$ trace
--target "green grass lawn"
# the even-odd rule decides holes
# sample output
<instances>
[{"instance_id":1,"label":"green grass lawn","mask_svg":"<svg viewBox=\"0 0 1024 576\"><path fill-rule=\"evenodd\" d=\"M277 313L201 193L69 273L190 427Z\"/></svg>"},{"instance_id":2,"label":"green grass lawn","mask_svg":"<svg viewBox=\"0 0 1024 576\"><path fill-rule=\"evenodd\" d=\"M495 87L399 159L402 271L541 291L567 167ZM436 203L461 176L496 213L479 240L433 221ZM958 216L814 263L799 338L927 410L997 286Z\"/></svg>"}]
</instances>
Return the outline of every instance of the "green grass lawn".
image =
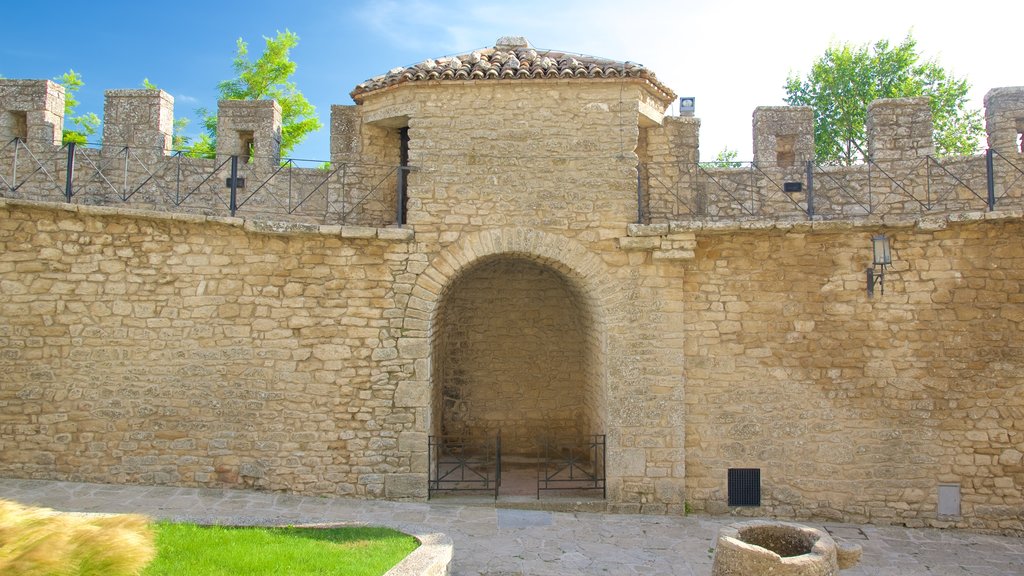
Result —
<instances>
[{"instance_id":1,"label":"green grass lawn","mask_svg":"<svg viewBox=\"0 0 1024 576\"><path fill-rule=\"evenodd\" d=\"M192 524L158 523L156 527L157 558L143 571L142 576L295 576L318 575L381 576L420 545L412 536L385 528L356 527L326 528L197 526Z\"/></svg>"}]
</instances>

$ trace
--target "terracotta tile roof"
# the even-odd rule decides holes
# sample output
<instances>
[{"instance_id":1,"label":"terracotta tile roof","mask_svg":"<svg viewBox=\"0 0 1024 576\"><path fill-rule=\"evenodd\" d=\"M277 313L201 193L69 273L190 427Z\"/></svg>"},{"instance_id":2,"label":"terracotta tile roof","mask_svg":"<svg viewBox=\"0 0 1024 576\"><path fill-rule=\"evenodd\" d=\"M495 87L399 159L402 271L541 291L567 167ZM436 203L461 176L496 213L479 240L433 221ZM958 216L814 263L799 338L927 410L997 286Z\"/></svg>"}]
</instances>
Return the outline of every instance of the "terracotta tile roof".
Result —
<instances>
[{"instance_id":1,"label":"terracotta tile roof","mask_svg":"<svg viewBox=\"0 0 1024 576\"><path fill-rule=\"evenodd\" d=\"M358 104L367 94L407 82L450 80L461 81L476 80L596 78L635 78L645 80L658 96L667 103L675 99L676 95L673 91L658 81L654 73L640 64L613 60L557 51L534 49L523 37L503 37L497 41L495 47L477 50L467 54L425 60L412 66L395 68L386 74L374 77L356 86L350 95Z\"/></svg>"}]
</instances>

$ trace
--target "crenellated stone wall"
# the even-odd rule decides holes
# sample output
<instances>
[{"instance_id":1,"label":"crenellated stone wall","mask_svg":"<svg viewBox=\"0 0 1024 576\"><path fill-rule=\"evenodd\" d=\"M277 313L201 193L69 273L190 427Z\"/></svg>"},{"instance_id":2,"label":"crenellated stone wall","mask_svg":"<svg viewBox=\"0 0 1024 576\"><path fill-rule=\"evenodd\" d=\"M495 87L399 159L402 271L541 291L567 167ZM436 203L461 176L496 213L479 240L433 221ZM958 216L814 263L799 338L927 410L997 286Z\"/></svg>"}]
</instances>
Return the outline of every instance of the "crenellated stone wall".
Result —
<instances>
[{"instance_id":1,"label":"crenellated stone wall","mask_svg":"<svg viewBox=\"0 0 1024 576\"><path fill-rule=\"evenodd\" d=\"M280 110L276 102L222 102L218 159L167 156L173 101L160 91L109 91L103 149L76 149L72 171L59 143L63 92L53 83L0 80L1 173L5 183L0 200L0 474L18 477L255 488L362 497L423 498L429 476L429 435L501 432L507 450L528 462L541 436L607 435L608 510L682 514L687 510L1024 531L1024 444L1020 336L1024 328L1021 153L1012 146L1024 113L1019 88L993 90L987 97L991 157L931 159L931 121L925 100L876 101L869 112L871 163L846 167L807 166L814 141L809 108L765 107L754 112L755 164L732 168L699 164L699 119L663 117L672 94L641 66L533 50L522 38L506 38L496 48L420 64L360 84L355 105L331 108L331 164L299 169L279 158ZM727 472L732 468L760 468L764 500L758 508L728 508ZM868 298L864 271L876 233L891 237L894 257L882 291ZM938 514L938 486L962 496L960 514ZM235 200L229 201L230 155L239 155ZM984 209L991 160L996 210Z\"/></svg>"}]
</instances>

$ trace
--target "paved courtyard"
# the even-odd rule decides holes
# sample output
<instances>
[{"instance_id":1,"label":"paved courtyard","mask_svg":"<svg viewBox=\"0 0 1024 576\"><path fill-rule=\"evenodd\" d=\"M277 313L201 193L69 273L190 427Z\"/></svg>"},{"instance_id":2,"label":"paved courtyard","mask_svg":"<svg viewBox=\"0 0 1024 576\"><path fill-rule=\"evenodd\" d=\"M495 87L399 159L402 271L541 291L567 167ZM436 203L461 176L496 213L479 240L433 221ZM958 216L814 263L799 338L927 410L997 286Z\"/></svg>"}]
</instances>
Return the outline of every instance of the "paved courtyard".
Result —
<instances>
[{"instance_id":1,"label":"paved courtyard","mask_svg":"<svg viewBox=\"0 0 1024 576\"><path fill-rule=\"evenodd\" d=\"M143 513L156 518L208 522L255 524L344 523L373 524L449 534L454 543L453 574L457 576L479 575L663 575L707 576L711 568L711 551L718 528L733 518L698 516L683 517L532 511L446 503L404 503L309 497L253 491L89 484L31 480L0 479L0 498L66 511ZM935 575L1024 576L1024 539L962 532L846 524L817 524L839 537L858 541L865 551L858 567L841 572L845 576L898 576Z\"/></svg>"}]
</instances>

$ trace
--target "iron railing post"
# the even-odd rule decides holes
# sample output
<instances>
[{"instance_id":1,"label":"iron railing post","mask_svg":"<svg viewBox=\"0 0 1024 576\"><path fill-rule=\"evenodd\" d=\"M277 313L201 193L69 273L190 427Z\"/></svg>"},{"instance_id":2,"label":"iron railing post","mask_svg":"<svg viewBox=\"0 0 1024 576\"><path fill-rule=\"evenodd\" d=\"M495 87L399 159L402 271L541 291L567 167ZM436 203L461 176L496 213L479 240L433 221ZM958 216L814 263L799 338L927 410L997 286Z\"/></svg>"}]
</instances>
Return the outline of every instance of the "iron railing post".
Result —
<instances>
[{"instance_id":1,"label":"iron railing post","mask_svg":"<svg viewBox=\"0 0 1024 576\"><path fill-rule=\"evenodd\" d=\"M123 202L128 200L128 186L129 174L130 150L128 146L125 146L123 152L124 152L123 175L123 188L120 195Z\"/></svg>"},{"instance_id":2,"label":"iron railing post","mask_svg":"<svg viewBox=\"0 0 1024 576\"><path fill-rule=\"evenodd\" d=\"M990 148L986 150L986 164L987 186L987 202L989 211L994 211L996 203L994 173L994 150Z\"/></svg>"},{"instance_id":3,"label":"iron railing post","mask_svg":"<svg viewBox=\"0 0 1024 576\"><path fill-rule=\"evenodd\" d=\"M397 216L397 220L396 224L400 229L405 222L405 196L406 192L405 185L405 166L399 166L397 173L397 189L396 193L397 203L397 208L396 212Z\"/></svg>"},{"instance_id":4,"label":"iron railing post","mask_svg":"<svg viewBox=\"0 0 1024 576\"><path fill-rule=\"evenodd\" d=\"M71 203L73 195L73 180L74 174L75 152L76 146L75 142L69 142L67 150L66 180L65 185L65 198L67 203Z\"/></svg>"},{"instance_id":5,"label":"iron railing post","mask_svg":"<svg viewBox=\"0 0 1024 576\"><path fill-rule=\"evenodd\" d=\"M11 192L15 189L17 181L17 175L18 155L19 147L21 143L21 139L16 136L13 140L14 145L14 149L12 169L12 177L11 181L9 185Z\"/></svg>"},{"instance_id":6,"label":"iron railing post","mask_svg":"<svg viewBox=\"0 0 1024 576\"><path fill-rule=\"evenodd\" d=\"M230 168L231 172L230 181L230 196L229 205L230 213L233 218L236 215L237 207L237 195L238 159L238 155L232 155Z\"/></svg>"},{"instance_id":7,"label":"iron railing post","mask_svg":"<svg viewBox=\"0 0 1024 576\"><path fill-rule=\"evenodd\" d=\"M495 501L498 499L499 491L501 484L501 454L502 452L500 428L496 435L495 444L495 480L494 497Z\"/></svg>"},{"instance_id":8,"label":"iron railing post","mask_svg":"<svg viewBox=\"0 0 1024 576\"><path fill-rule=\"evenodd\" d=\"M642 175L643 165L638 163L637 168L636 191L637 189L637 224L643 224L644 219L643 206L643 198Z\"/></svg>"},{"instance_id":9,"label":"iron railing post","mask_svg":"<svg viewBox=\"0 0 1024 576\"><path fill-rule=\"evenodd\" d=\"M806 197L807 199L807 212L809 220L813 220L815 214L814 197L814 183L813 176L814 160L808 160L806 164L807 193Z\"/></svg>"}]
</instances>

